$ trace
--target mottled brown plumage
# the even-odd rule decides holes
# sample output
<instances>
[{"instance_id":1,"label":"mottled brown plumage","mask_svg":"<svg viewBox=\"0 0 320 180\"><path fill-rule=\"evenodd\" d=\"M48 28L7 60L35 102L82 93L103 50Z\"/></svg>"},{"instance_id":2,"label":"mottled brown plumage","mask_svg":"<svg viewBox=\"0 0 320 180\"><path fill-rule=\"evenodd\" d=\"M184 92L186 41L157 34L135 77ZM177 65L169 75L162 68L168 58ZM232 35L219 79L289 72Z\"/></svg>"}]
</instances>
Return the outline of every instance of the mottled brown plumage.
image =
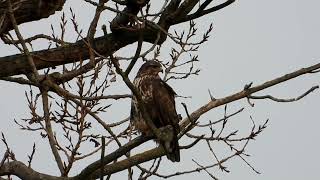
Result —
<instances>
[{"instance_id":1,"label":"mottled brown plumage","mask_svg":"<svg viewBox=\"0 0 320 180\"><path fill-rule=\"evenodd\" d=\"M175 101L174 99L176 94L172 88L168 84L162 80L158 74L160 72L162 72L161 64L155 61L148 61L141 66L133 83L134 85L140 93L145 106L146 111L151 118L155 126L158 128L164 127L168 125L172 126L173 133L173 137L171 142L164 142L158 141L163 146L167 153L167 158L174 162L180 162L180 156L178 140L177 135L179 132L179 117L177 114L175 106ZM135 96L134 95L132 99L131 114L131 121L137 130L138 130L145 135L153 133L143 118L140 110Z\"/></svg>"}]
</instances>

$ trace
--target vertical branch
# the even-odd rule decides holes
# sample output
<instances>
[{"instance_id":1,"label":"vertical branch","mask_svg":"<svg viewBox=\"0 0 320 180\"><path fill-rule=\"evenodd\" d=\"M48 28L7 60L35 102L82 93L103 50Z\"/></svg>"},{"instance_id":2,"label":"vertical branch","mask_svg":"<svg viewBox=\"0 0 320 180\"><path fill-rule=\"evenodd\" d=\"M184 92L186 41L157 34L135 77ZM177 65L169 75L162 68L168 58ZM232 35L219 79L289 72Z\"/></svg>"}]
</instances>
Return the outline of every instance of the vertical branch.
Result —
<instances>
[{"instance_id":1,"label":"vertical branch","mask_svg":"<svg viewBox=\"0 0 320 180\"><path fill-rule=\"evenodd\" d=\"M81 107L82 109L78 112L76 112L80 114L80 117L78 117L79 123L77 127L77 131L76 131L78 135L78 139L76 144L74 146L73 144L70 137L70 140L69 140L73 148L71 152L71 154L68 158L68 162L69 162L68 166L65 167L64 176L67 176L73 165L75 161L75 157L77 154L83 139L84 131L85 129L84 124L85 124L84 120L86 115L85 108ZM74 108L77 109L77 107Z\"/></svg>"},{"instance_id":2,"label":"vertical branch","mask_svg":"<svg viewBox=\"0 0 320 180\"><path fill-rule=\"evenodd\" d=\"M96 32L96 28L99 20L100 18L101 13L106 9L103 8L104 4L109 0L99 0L99 3L97 7L96 8L95 14L93 19L92 20L88 30L87 37L89 44L92 44L93 39Z\"/></svg>"},{"instance_id":3,"label":"vertical branch","mask_svg":"<svg viewBox=\"0 0 320 180\"><path fill-rule=\"evenodd\" d=\"M47 133L50 146L53 154L56 161L61 174L63 174L64 170L63 164L60 156L56 147L56 142L53 133L50 120L49 104L48 99L48 92L47 90L43 90L39 89L41 90L43 105L44 116L45 122L45 128ZM11 2L11 0L7 0L7 4L9 12L11 22L14 28L16 34L23 48L24 53L27 57L28 62L32 70L33 75L35 79L34 80L32 76L30 77L33 81L38 82L39 80L39 75L36 67L32 57L20 32L17 23L15 19Z\"/></svg>"},{"instance_id":4,"label":"vertical branch","mask_svg":"<svg viewBox=\"0 0 320 180\"><path fill-rule=\"evenodd\" d=\"M9 155L10 153L7 149L0 163L0 169L1 169L7 159L8 157L9 159Z\"/></svg>"},{"instance_id":5,"label":"vertical branch","mask_svg":"<svg viewBox=\"0 0 320 180\"><path fill-rule=\"evenodd\" d=\"M35 76L35 81L37 82L39 79L39 75L36 67L32 57L30 53L22 36L18 28L18 26L16 20L14 16L13 10L11 2L11 0L7 0L7 4L9 12L11 22L14 28L16 34L23 48L24 53L27 57L28 62L31 67L33 75Z\"/></svg>"},{"instance_id":6,"label":"vertical branch","mask_svg":"<svg viewBox=\"0 0 320 180\"><path fill-rule=\"evenodd\" d=\"M51 124L50 119L49 104L48 95L48 91L46 90L42 90L41 92L42 96L43 106L44 115L45 125L45 130L46 130L50 146L51 149L57 164L61 174L64 174L64 168L62 160L60 156L56 147L56 140L55 140Z\"/></svg>"},{"instance_id":7,"label":"vertical branch","mask_svg":"<svg viewBox=\"0 0 320 180\"><path fill-rule=\"evenodd\" d=\"M30 168L31 167L31 163L33 159L35 153L36 147L34 142L32 150L30 157L28 154L29 161L28 159L28 167Z\"/></svg>"},{"instance_id":8,"label":"vertical branch","mask_svg":"<svg viewBox=\"0 0 320 180\"><path fill-rule=\"evenodd\" d=\"M139 31L139 38L137 48L134 56L130 63L125 72L125 75L128 76L135 64L138 59L141 52L143 41L143 37L141 31Z\"/></svg>"},{"instance_id":9,"label":"vertical branch","mask_svg":"<svg viewBox=\"0 0 320 180\"><path fill-rule=\"evenodd\" d=\"M103 136L101 139L102 141L101 148L102 146L101 151L101 159L100 160L101 166L100 173L101 171L100 180L103 180L104 175L103 172L104 168L103 170L104 165L104 161L103 160L105 152L105 139Z\"/></svg>"}]
</instances>

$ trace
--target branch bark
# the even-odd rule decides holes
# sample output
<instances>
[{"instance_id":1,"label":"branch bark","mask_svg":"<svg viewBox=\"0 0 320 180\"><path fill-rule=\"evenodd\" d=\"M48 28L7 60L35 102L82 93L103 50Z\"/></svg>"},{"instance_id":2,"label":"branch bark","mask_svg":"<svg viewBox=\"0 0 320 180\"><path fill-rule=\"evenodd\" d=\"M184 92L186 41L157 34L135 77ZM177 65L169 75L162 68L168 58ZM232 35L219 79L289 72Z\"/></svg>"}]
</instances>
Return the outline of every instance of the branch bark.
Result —
<instances>
[{"instance_id":1,"label":"branch bark","mask_svg":"<svg viewBox=\"0 0 320 180\"><path fill-rule=\"evenodd\" d=\"M180 127L185 128L190 124L193 123L200 118L200 116L212 109L219 106L235 101L240 99L245 98L254 93L265 89L270 87L281 83L297 77L308 73L312 73L315 71L320 69L320 63L319 63L312 66L298 70L293 72L274 79L266 82L260 85L245 89L239 92L223 98L219 99L215 99L210 101L195 111L190 115L190 119L194 122L192 122L187 118L183 120L180 124Z\"/></svg>"},{"instance_id":2,"label":"branch bark","mask_svg":"<svg viewBox=\"0 0 320 180\"><path fill-rule=\"evenodd\" d=\"M113 33L93 39L89 48L86 38L65 46L53 49L34 52L29 54L31 55L37 70L65 64L90 58L90 48L94 48L95 56L103 55L108 56L126 45L136 42L143 36L143 41L161 44L165 41L167 34L165 33L171 25L197 18L204 15L225 7L235 1L229 0L222 4L205 10L206 3L201 10L189 15L188 14L196 4L197 0L189 1L185 0L183 4L191 4L186 8L180 9L183 16L176 21L169 21L171 24L165 21L174 19L172 15L179 6L181 1L179 0L171 0L167 8L164 12L165 15L160 18L159 25L152 26L151 22L147 22L145 27L141 29L130 29L122 28L120 33L116 27L129 23L130 19L129 14L138 12L139 7L125 14L121 14L113 21L116 25ZM244 98L250 98L252 94L278 84L305 74L319 72L320 67L320 63L309 67L301 69L253 87L249 86L238 92L229 96L223 98L217 99L212 98L209 102L196 110L189 116L181 121L180 126L182 130L180 136L195 127L196 121L204 114L216 107ZM140 153L117 162L111 163L113 161L124 155L129 151L152 138L150 137L140 137L120 147L112 153L103 157L102 161L104 166L103 171L103 175L110 175L147 161L160 157L166 154L163 148L159 147ZM28 179L65 180L98 178L102 175L100 170L102 165L100 160L90 164L76 176L71 178L46 175L35 171L19 161L14 160L3 164L0 169L0 176L7 175L15 175L22 179ZM0 58L0 66L2 69L0 72L0 78L16 75L32 73L30 66L25 55L13 55ZM47 128L50 132L48 133L51 146L55 145L53 134L50 129L48 109L45 109ZM61 171L63 169L63 163L59 156L57 161ZM0 15L0 34L5 31L1 22L1 12ZM26 0L21 3L28 2L42 2L42 0ZM125 73L126 78L132 67L132 64ZM59 155L55 147L52 152L57 156ZM46 108L48 103L45 96L44 103ZM159 40L157 35L160 31L161 36ZM56 1L62 3L61 8L65 0ZM54 3L52 1L46 1L47 4ZM9 25L6 25L7 29L11 29ZM0 2L0 10L3 1ZM91 34L88 39L93 38ZM208 0L207 5L212 1ZM15 16L19 17L16 11ZM84 106L80 102L78 105ZM150 2L146 0L142 2ZM55 13L50 11L47 13ZM16 0L11 1L16 2ZM47 94L42 95L47 96Z\"/></svg>"},{"instance_id":3,"label":"branch bark","mask_svg":"<svg viewBox=\"0 0 320 180\"><path fill-rule=\"evenodd\" d=\"M219 99L214 99L210 101L206 104L196 110L188 117L183 119L180 124L181 129L185 129L189 128L191 129L195 127L195 122L204 114L214 108L240 99L245 98L254 93L284 82L291 79L295 78L308 73L312 73L320 69L320 63L306 68L304 68L274 79L266 82L260 85L245 89L239 92L223 98ZM162 147L158 147L135 155L131 157L106 166L104 168L104 175L107 175L124 170L128 168L139 164L162 156L166 154ZM96 170L92 175L93 178L99 178L101 174L100 170L96 168ZM194 127L189 127L190 124ZM184 130L181 131L182 134Z\"/></svg>"},{"instance_id":4,"label":"branch bark","mask_svg":"<svg viewBox=\"0 0 320 180\"><path fill-rule=\"evenodd\" d=\"M91 41L93 45L91 45L97 53L101 54L107 57L121 48L138 41L141 34L143 37L143 41L151 43L157 42L157 44L161 44L166 40L167 36L166 32L170 27L172 25L182 22L197 18L203 15L225 7L235 1L231 0L217 8L214 7L207 10L206 9L204 14L198 14L195 16L185 14L194 7L197 1L184 1L181 5L186 4L190 6L190 7L179 10L179 14L175 14L181 1L182 0L172 0L166 8L160 18L158 25L148 21L145 22L146 26L141 29L137 28L121 28L121 26L125 26L130 20L131 16L136 15L138 9L150 2L148 0L138 1L132 0L133 4L129 3L122 13L120 13L115 17L111 23L111 28L114 32L101 37L97 37ZM87 45L86 40L80 40L74 43L66 45L62 47L46 50L37 51L31 53L36 67L39 70L46 68L53 67L88 59L90 58L89 48ZM27 57L23 54L18 54L0 58L0 66L2 69L0 72L0 78L10 76L31 73L30 68L27 62ZM40 0L27 0L22 2L30 3L27 5L37 2L40 7L45 6L44 9L48 9L48 13L54 13L54 10L60 10L66 0L58 0L54 2L48 1L50 2L45 3ZM16 13L14 11L18 24L26 22L31 18L27 18L28 20L20 20L18 12L19 8ZM13 28L6 24L6 28L0 29L0 33ZM182 14L186 15L176 20L174 17ZM40 17L45 17L46 14L41 14L41 16L35 16L34 20ZM1 2L0 7L4 9L7 8ZM157 41L157 35L160 31L160 39ZM35 4L34 6L28 8L35 9ZM22 9L25 11L28 5ZM2 28L1 23L0 28Z\"/></svg>"},{"instance_id":5,"label":"branch bark","mask_svg":"<svg viewBox=\"0 0 320 180\"><path fill-rule=\"evenodd\" d=\"M65 0L23 0L25 1L17 0L12 0L12 3L14 7L15 11L14 10L14 15L16 18L17 24L22 24L22 23L34 21L49 17L49 16L54 14L56 11L60 11L62 8L65 2ZM6 2L7 1L1 1L0 4L0 36L4 33L6 33L14 28L8 17Z\"/></svg>"},{"instance_id":6,"label":"branch bark","mask_svg":"<svg viewBox=\"0 0 320 180\"><path fill-rule=\"evenodd\" d=\"M9 175L14 175L18 177L23 180L31 180L29 179L36 180L67 180L71 178L53 176L41 173L34 170L30 168L23 163L19 161L10 161L12 162L5 163L0 170L0 176Z\"/></svg>"},{"instance_id":7,"label":"branch bark","mask_svg":"<svg viewBox=\"0 0 320 180\"><path fill-rule=\"evenodd\" d=\"M235 0L227 0L227 1L216 6L206 9L201 9L201 5L200 7L195 13L189 14L190 15L185 14L179 18L175 21L174 20L174 24L177 24L188 21L195 19L196 19L210 13L217 11L226 7L235 2Z\"/></svg>"},{"instance_id":8,"label":"branch bark","mask_svg":"<svg viewBox=\"0 0 320 180\"><path fill-rule=\"evenodd\" d=\"M140 136L130 141L126 144L119 148L115 151L114 152L109 154L103 158L103 165L105 165L124 155L132 149L149 140L152 138L151 136L147 137ZM87 166L81 173L76 176L71 179L73 179L77 180L94 178L97 179L101 176L101 172L100 170L101 166L101 162L100 159L95 162ZM123 169L127 169L129 167L127 166ZM105 172L104 170L104 175L108 175Z\"/></svg>"},{"instance_id":9,"label":"branch bark","mask_svg":"<svg viewBox=\"0 0 320 180\"><path fill-rule=\"evenodd\" d=\"M90 55L89 51L90 47L87 46L84 40L80 40L72 44L61 47L48 50L43 50L30 53L33 58L34 63L38 70L42 69L75 62L82 60L88 59ZM105 36L99 37L94 39L92 47L100 54L107 56L125 46L133 43L139 40L139 31L129 31L131 32L124 33L120 35L116 35L112 33ZM2 69L0 72L0 77L4 77L16 75L25 74L31 73L30 68L28 64L27 57L23 54L18 54L16 55L8 56L0 58L0 66ZM141 30L141 32L144 38L143 40L147 42L154 43L157 39L157 35L160 30L153 26L148 26ZM161 33L160 40L158 40L159 45L164 42L166 38L166 34L159 32Z\"/></svg>"}]
</instances>

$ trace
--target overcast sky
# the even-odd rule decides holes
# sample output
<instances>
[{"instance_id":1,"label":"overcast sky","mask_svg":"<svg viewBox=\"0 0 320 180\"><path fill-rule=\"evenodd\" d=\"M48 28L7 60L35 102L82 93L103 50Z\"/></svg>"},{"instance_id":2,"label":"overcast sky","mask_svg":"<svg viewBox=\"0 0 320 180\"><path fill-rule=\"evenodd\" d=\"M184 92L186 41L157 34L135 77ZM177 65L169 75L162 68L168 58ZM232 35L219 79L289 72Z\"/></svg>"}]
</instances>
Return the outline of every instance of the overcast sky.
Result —
<instances>
[{"instance_id":1,"label":"overcast sky","mask_svg":"<svg viewBox=\"0 0 320 180\"><path fill-rule=\"evenodd\" d=\"M189 112L194 110L209 101L208 88L218 98L240 91L248 83L252 81L255 85L301 68L315 64L320 62L320 53L319 49L320 41L320 10L320 0L284 0L280 1L274 0L265 1L249 0L244 0L236 2L227 8L196 21L201 31L205 31L209 24L213 21L214 29L208 42L199 51L200 62L198 66L201 70L201 74L186 81L174 82L168 82L179 94L186 96L192 96L192 99L178 99L188 104ZM320 101L320 92L316 91L300 101L291 103L277 103L267 100L254 101L255 107L251 108L244 99L230 104L230 112L245 107L245 111L232 119L232 126L245 134L250 126L250 115L258 123L263 123L266 119L270 119L269 126L257 139L249 144L246 152L252 155L247 159L261 174L257 175L242 161L238 157L225 164L232 173L223 173L217 168L209 170L219 178L227 180L240 179L257 179L261 180L280 179L298 180L303 179L314 180L319 179L320 145L319 141L320 137L318 129L320 125L319 113ZM0 131L4 132L18 159L27 162L26 152L31 153L32 143L37 142L38 150L34 164L35 170L57 174L57 169L55 164L51 162L46 166L49 157L45 140L37 139L38 134L22 132L13 124L13 119L25 118L28 114L24 93L26 88L10 83L0 82L0 107L1 120ZM313 86L320 84L320 74L312 74L303 76L259 93L260 95L271 94L277 97L289 98L298 96ZM209 164L214 161L213 157L208 158L208 151L204 143L182 153L182 162L174 164L167 162L169 168L164 167L161 172L196 167L190 157L194 158L203 165ZM57 20L61 14L59 13L48 19L20 26L26 36L38 33L51 33L48 24L58 25ZM84 10L83 4L76 0L68 0L64 8L67 13L71 5L79 18L79 23L84 29L92 17L91 11ZM171 178L177 180L206 179L210 178L205 172ZM214 120L224 115L221 109L214 110L202 117L200 121ZM7 46L0 42L0 57L17 53L15 49ZM115 113L128 112L117 116L122 117L129 115L129 109L117 109ZM34 47L39 50L47 46L40 43ZM4 146L0 142L0 155L4 153ZM218 156L223 158L224 152L219 150ZM124 173L117 176L124 177ZM180 107L180 113L184 114Z\"/></svg>"}]
</instances>

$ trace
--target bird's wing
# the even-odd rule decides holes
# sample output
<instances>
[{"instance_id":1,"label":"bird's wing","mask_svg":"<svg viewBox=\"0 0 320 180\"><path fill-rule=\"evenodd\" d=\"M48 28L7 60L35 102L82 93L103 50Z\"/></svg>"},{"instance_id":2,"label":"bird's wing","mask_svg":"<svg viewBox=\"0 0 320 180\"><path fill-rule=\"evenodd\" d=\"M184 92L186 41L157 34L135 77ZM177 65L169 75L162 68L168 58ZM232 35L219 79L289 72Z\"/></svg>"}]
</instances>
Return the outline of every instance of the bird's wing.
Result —
<instances>
[{"instance_id":1,"label":"bird's wing","mask_svg":"<svg viewBox=\"0 0 320 180\"><path fill-rule=\"evenodd\" d=\"M173 127L177 132L179 131L179 127L178 122L179 124L179 119L177 115L175 104L175 94L176 94L172 88L166 83L160 79L157 79L152 82L153 88L153 99L154 107L158 113L159 119L161 122L162 127L163 126L168 125L174 126Z\"/></svg>"}]
</instances>

